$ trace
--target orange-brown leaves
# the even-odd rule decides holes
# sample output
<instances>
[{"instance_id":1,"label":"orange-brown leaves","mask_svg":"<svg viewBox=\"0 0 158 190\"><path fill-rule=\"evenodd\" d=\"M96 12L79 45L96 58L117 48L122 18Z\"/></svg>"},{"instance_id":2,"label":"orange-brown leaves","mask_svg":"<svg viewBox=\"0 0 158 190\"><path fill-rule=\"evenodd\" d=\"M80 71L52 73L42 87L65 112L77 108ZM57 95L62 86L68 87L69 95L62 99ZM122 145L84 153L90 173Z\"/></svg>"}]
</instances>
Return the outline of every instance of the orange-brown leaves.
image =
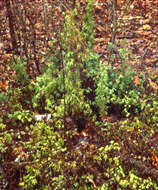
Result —
<instances>
[{"instance_id":1,"label":"orange-brown leaves","mask_svg":"<svg viewBox=\"0 0 158 190\"><path fill-rule=\"evenodd\" d=\"M158 156L154 154L156 153L152 152L152 165L158 168Z\"/></svg>"},{"instance_id":2,"label":"orange-brown leaves","mask_svg":"<svg viewBox=\"0 0 158 190\"><path fill-rule=\"evenodd\" d=\"M152 87L154 90L158 90L158 85L155 83L149 78L148 79L151 89Z\"/></svg>"},{"instance_id":3,"label":"orange-brown leaves","mask_svg":"<svg viewBox=\"0 0 158 190\"><path fill-rule=\"evenodd\" d=\"M134 83L137 85L141 85L139 77L136 75L134 77Z\"/></svg>"},{"instance_id":4,"label":"orange-brown leaves","mask_svg":"<svg viewBox=\"0 0 158 190\"><path fill-rule=\"evenodd\" d=\"M7 91L9 83L9 81L7 80L3 82L1 80L0 85L0 91Z\"/></svg>"}]
</instances>

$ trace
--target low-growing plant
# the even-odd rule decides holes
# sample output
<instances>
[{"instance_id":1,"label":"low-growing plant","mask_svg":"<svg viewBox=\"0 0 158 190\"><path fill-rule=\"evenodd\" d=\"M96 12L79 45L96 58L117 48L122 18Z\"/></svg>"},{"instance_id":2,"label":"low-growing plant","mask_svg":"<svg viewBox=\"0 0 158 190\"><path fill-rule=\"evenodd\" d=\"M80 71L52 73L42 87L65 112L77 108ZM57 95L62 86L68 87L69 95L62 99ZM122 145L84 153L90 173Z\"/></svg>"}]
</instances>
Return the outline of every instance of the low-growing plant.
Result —
<instances>
[{"instance_id":1,"label":"low-growing plant","mask_svg":"<svg viewBox=\"0 0 158 190\"><path fill-rule=\"evenodd\" d=\"M0 92L0 102L1 106L3 106L4 107L8 100L8 97L6 93L4 92Z\"/></svg>"},{"instance_id":2,"label":"low-growing plant","mask_svg":"<svg viewBox=\"0 0 158 190\"><path fill-rule=\"evenodd\" d=\"M9 114L8 113L8 117L11 121L12 120L13 125L16 125L18 121L22 122L24 125L25 121L29 121L29 123L32 119L30 115L30 114L29 110L25 110L21 111L20 110L18 111L13 112L15 113Z\"/></svg>"},{"instance_id":3,"label":"low-growing plant","mask_svg":"<svg viewBox=\"0 0 158 190\"><path fill-rule=\"evenodd\" d=\"M129 116L133 113L138 113L141 109L141 104L140 100L142 96L142 90L144 89L143 84L143 80L142 83L138 84L134 83L134 78L136 74L131 68L131 66L126 64L124 52L125 51L121 52L121 56L123 60L122 64L116 67L112 66L111 64L107 65L100 64L100 71L97 77L98 81L96 91L96 99L95 97L96 102L100 109L100 114L102 115L106 115L111 106L117 105L118 113L121 112L128 117Z\"/></svg>"},{"instance_id":4,"label":"low-growing plant","mask_svg":"<svg viewBox=\"0 0 158 190\"><path fill-rule=\"evenodd\" d=\"M90 69L86 70L86 66L90 65L90 63L94 56L89 48L88 43L88 35L92 27L88 28L81 29L79 24L75 20L77 12L77 8L72 11L67 11L64 16L65 16L65 23L63 29L63 31L59 37L59 45L58 47L59 51L57 52L58 56L54 55L53 54L49 61L48 68L45 73L37 78L37 81L35 89L35 95L33 101L34 107L37 107L39 104L43 106L46 111L54 112L53 116L61 118L63 115L67 115L72 116L77 114L75 113L82 113L86 116L91 114L91 109L89 104L89 100L85 96L87 89L84 89L87 77L89 73ZM88 16L86 16L91 14L92 5L92 1L87 1L88 8L86 9L85 18L83 15L83 27L85 22L92 22L87 20ZM83 34L87 34L87 37L83 36ZM59 58L55 60L55 56Z\"/></svg>"},{"instance_id":5,"label":"low-growing plant","mask_svg":"<svg viewBox=\"0 0 158 190\"><path fill-rule=\"evenodd\" d=\"M99 56L93 51L93 0L86 0L86 5L84 8L84 15L80 14L80 3L76 2L76 7L72 10L67 10L63 13L64 19L63 30L52 43L51 55L41 70L43 73L37 77L35 82L30 79L27 64L16 57L13 66L15 71L14 82L15 88L8 92L6 100L5 92L0 94L0 102L4 103L8 100L8 106L7 117L0 119L0 179L5 178L4 172L1 172L1 165L3 166L2 171L6 171L6 179L8 184L8 188L11 189L15 186L21 189L58 190L63 189L73 189L86 190L96 189L100 190L115 189L157 189L156 184L149 178L144 179L137 175L137 170L127 170L121 163L121 153L123 148L125 153L133 153L134 151L123 147L124 142L128 143L131 139L126 140L124 135L130 135L135 131L139 133L133 136L135 147L141 149L144 142L151 136L150 133L154 133L154 129L149 130L152 124L157 125L157 98L155 97L150 101L144 98L143 77L132 70L126 61L127 49L123 48L117 50L121 58L121 64L116 67L110 63L106 65L99 60ZM142 118L136 118L131 121L129 117L119 122L109 122L107 117L102 125L95 126L93 122L89 122L92 115L97 114L101 116L111 113L114 106L118 109L116 115L120 113L126 116L143 111ZM45 112L51 112L51 120L44 119L40 121L34 120L32 111ZM143 143L138 144L137 141L143 138ZM6 169L9 163L12 169ZM142 135L143 130L147 135ZM115 45L110 47L115 49Z\"/></svg>"},{"instance_id":6,"label":"low-growing plant","mask_svg":"<svg viewBox=\"0 0 158 190\"><path fill-rule=\"evenodd\" d=\"M128 173L124 171L123 167L121 166L120 157L118 154L119 150L120 152L120 147L118 143L116 143L113 141L111 141L109 145L107 145L104 147L99 148L99 155L94 157L95 161L96 159L99 164L105 165L105 169L104 174L105 175L107 179L98 189L99 190L103 190L112 189L114 188L119 190L124 189L129 189L129 188L134 190L136 189L140 189L145 190L146 188L148 189L152 189L152 188L156 189L158 187L157 186L151 179L151 178L144 179L140 177L137 176L136 171L129 171Z\"/></svg>"},{"instance_id":7,"label":"low-growing plant","mask_svg":"<svg viewBox=\"0 0 158 190\"><path fill-rule=\"evenodd\" d=\"M28 63L21 59L15 56L13 60L11 60L11 69L15 71L15 73L10 85L10 87L8 91L8 102L11 112L15 110L24 108L25 109L31 109L32 107L32 98L34 91L34 85L33 81L30 76L30 74L28 70Z\"/></svg>"},{"instance_id":8,"label":"low-growing plant","mask_svg":"<svg viewBox=\"0 0 158 190\"><path fill-rule=\"evenodd\" d=\"M31 131L30 136L30 140L22 143L24 147L27 151L27 155L26 159L31 160L32 160L31 164L26 166L26 172L24 176L22 177L19 186L23 186L27 189L34 188L41 188L45 183L45 187L54 187L54 189L58 186L60 186L56 189L61 189L62 187L61 178L64 178L63 169L64 165L64 159L62 158L62 154L66 151L66 147L63 145L65 144L64 140L56 129L56 132L53 127L50 125L48 125L43 122L37 122L34 126L30 125L27 130ZM63 182L65 185L64 181Z\"/></svg>"},{"instance_id":9,"label":"low-growing plant","mask_svg":"<svg viewBox=\"0 0 158 190\"><path fill-rule=\"evenodd\" d=\"M14 79L15 77L15 81L19 84L17 85L25 86L29 84L30 80L29 80L30 78L26 68L27 64L27 62L23 61L21 61L21 59L15 56L13 60L11 61L11 65L15 72Z\"/></svg>"},{"instance_id":10,"label":"low-growing plant","mask_svg":"<svg viewBox=\"0 0 158 190\"><path fill-rule=\"evenodd\" d=\"M151 125L157 128L158 126L158 100L157 95L153 94L152 95L151 93L150 98L145 97L141 105L142 111L141 117L144 122L148 124L146 125Z\"/></svg>"},{"instance_id":11,"label":"low-growing plant","mask_svg":"<svg viewBox=\"0 0 158 190\"><path fill-rule=\"evenodd\" d=\"M12 139L12 135L7 132L6 129L6 125L2 123L0 123L0 130L1 134L0 139L0 158L2 162L3 158L3 153L5 153L8 148L7 145L7 143L11 143Z\"/></svg>"}]
</instances>

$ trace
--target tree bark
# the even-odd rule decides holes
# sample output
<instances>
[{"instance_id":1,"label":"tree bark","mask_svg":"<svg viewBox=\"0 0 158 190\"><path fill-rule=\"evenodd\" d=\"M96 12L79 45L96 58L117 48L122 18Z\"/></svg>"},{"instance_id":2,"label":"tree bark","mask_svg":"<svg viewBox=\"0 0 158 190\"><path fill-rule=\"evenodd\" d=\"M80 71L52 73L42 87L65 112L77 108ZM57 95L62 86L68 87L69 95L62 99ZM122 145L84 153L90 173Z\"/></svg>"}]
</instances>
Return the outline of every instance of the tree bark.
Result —
<instances>
[{"instance_id":1,"label":"tree bark","mask_svg":"<svg viewBox=\"0 0 158 190\"><path fill-rule=\"evenodd\" d=\"M10 34L12 43L12 49L15 54L19 53L18 52L18 46L17 42L16 37L14 26L15 26L15 21L13 13L12 14L11 4L10 0L6 0L5 3L6 1L6 6L7 14L9 25Z\"/></svg>"}]
</instances>

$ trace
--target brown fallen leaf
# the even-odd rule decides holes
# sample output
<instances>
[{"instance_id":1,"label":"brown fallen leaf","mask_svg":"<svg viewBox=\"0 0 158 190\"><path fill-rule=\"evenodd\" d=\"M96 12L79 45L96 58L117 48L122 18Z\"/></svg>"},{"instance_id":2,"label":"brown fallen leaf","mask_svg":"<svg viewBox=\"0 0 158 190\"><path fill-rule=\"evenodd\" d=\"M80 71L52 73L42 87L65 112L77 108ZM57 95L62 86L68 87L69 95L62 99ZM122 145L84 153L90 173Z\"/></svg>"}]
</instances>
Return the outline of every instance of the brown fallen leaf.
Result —
<instances>
[{"instance_id":1,"label":"brown fallen leaf","mask_svg":"<svg viewBox=\"0 0 158 190\"><path fill-rule=\"evenodd\" d=\"M94 45L93 48L94 51L97 51L98 49L98 45Z\"/></svg>"},{"instance_id":2,"label":"brown fallen leaf","mask_svg":"<svg viewBox=\"0 0 158 190\"><path fill-rule=\"evenodd\" d=\"M40 24L42 23L36 23L35 26L36 29L40 29L42 25Z\"/></svg>"},{"instance_id":3,"label":"brown fallen leaf","mask_svg":"<svg viewBox=\"0 0 158 190\"><path fill-rule=\"evenodd\" d=\"M148 79L150 85L154 90L158 90L158 85L155 83L149 78Z\"/></svg>"},{"instance_id":4,"label":"brown fallen leaf","mask_svg":"<svg viewBox=\"0 0 158 190\"><path fill-rule=\"evenodd\" d=\"M5 56L7 59L11 59L12 58L12 54L5 54Z\"/></svg>"},{"instance_id":5,"label":"brown fallen leaf","mask_svg":"<svg viewBox=\"0 0 158 190\"><path fill-rule=\"evenodd\" d=\"M141 85L139 77L136 75L134 77L134 83L137 85Z\"/></svg>"},{"instance_id":6,"label":"brown fallen leaf","mask_svg":"<svg viewBox=\"0 0 158 190\"><path fill-rule=\"evenodd\" d=\"M95 147L94 144L90 144L89 147L89 151L93 151Z\"/></svg>"},{"instance_id":7,"label":"brown fallen leaf","mask_svg":"<svg viewBox=\"0 0 158 190\"><path fill-rule=\"evenodd\" d=\"M0 42L0 49L4 46L3 43Z\"/></svg>"},{"instance_id":8,"label":"brown fallen leaf","mask_svg":"<svg viewBox=\"0 0 158 190\"><path fill-rule=\"evenodd\" d=\"M158 156L153 153L155 152L152 152L152 161L153 167L154 165L157 169L158 167Z\"/></svg>"},{"instance_id":9,"label":"brown fallen leaf","mask_svg":"<svg viewBox=\"0 0 158 190\"><path fill-rule=\"evenodd\" d=\"M123 1L124 0L117 0L117 6L120 7L122 5Z\"/></svg>"},{"instance_id":10,"label":"brown fallen leaf","mask_svg":"<svg viewBox=\"0 0 158 190\"><path fill-rule=\"evenodd\" d=\"M98 26L97 25L96 30L100 32L104 31L104 28L100 26Z\"/></svg>"},{"instance_id":11,"label":"brown fallen leaf","mask_svg":"<svg viewBox=\"0 0 158 190\"><path fill-rule=\"evenodd\" d=\"M7 80L3 82L1 80L0 85L0 90L5 91L7 91L9 85L9 81Z\"/></svg>"},{"instance_id":12,"label":"brown fallen leaf","mask_svg":"<svg viewBox=\"0 0 158 190\"><path fill-rule=\"evenodd\" d=\"M20 159L22 159L22 158L27 156L27 154L23 151L23 147L19 147L18 150L18 151L20 155Z\"/></svg>"},{"instance_id":13,"label":"brown fallen leaf","mask_svg":"<svg viewBox=\"0 0 158 190\"><path fill-rule=\"evenodd\" d=\"M98 5L100 4L95 4L95 10L98 11L102 10L102 6Z\"/></svg>"},{"instance_id":14,"label":"brown fallen leaf","mask_svg":"<svg viewBox=\"0 0 158 190\"><path fill-rule=\"evenodd\" d=\"M146 30L151 30L151 26L149 24L145 24L144 26L143 24L143 29Z\"/></svg>"},{"instance_id":15,"label":"brown fallen leaf","mask_svg":"<svg viewBox=\"0 0 158 190\"><path fill-rule=\"evenodd\" d=\"M106 38L96 38L94 41L98 43L101 42L106 42Z\"/></svg>"}]
</instances>

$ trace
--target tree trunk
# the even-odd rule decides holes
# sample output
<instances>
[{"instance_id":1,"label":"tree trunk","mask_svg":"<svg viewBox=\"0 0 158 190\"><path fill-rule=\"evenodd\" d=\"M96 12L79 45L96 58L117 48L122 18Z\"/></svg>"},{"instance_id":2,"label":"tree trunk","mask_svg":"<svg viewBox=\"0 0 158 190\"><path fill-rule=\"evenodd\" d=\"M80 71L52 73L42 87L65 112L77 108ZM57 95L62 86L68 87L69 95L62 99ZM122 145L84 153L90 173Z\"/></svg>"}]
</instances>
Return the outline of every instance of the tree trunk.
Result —
<instances>
[{"instance_id":1,"label":"tree trunk","mask_svg":"<svg viewBox=\"0 0 158 190\"><path fill-rule=\"evenodd\" d=\"M11 9L11 4L10 0L6 0L5 3L6 1L7 18L8 16L9 26L10 33L12 44L12 49L15 54L19 53L18 52L18 46L16 38L15 30L14 25L15 27L14 16Z\"/></svg>"}]
</instances>

